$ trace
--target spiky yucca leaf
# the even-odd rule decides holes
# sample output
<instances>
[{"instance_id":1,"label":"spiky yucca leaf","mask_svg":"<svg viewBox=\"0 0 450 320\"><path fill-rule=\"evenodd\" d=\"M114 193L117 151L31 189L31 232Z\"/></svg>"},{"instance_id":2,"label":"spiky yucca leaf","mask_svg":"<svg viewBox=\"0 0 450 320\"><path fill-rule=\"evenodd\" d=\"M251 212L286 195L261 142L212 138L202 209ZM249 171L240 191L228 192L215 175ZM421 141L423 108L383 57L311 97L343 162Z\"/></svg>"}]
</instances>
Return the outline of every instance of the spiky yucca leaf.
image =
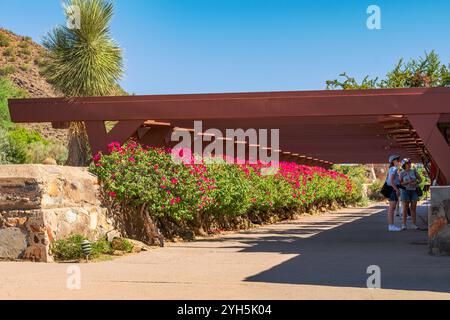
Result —
<instances>
[{"instance_id":1,"label":"spiky yucca leaf","mask_svg":"<svg viewBox=\"0 0 450 320\"><path fill-rule=\"evenodd\" d=\"M80 29L71 29L66 26L58 26L44 38L43 44L49 51L49 63L43 73L47 80L66 96L70 97L81 96L101 96L115 94L117 87L117 83L123 74L123 66L122 51L110 36L109 24L113 15L113 4L107 0L69 0L65 6L78 6L80 14Z\"/></svg>"}]
</instances>

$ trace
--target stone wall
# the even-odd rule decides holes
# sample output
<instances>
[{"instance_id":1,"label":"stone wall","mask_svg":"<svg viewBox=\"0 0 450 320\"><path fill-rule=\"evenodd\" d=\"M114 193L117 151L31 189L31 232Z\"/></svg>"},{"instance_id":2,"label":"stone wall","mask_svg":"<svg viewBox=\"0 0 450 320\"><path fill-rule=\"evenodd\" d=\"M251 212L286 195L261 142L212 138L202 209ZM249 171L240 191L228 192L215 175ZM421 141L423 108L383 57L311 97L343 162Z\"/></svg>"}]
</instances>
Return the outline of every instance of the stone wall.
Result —
<instances>
[{"instance_id":1,"label":"stone wall","mask_svg":"<svg viewBox=\"0 0 450 320\"><path fill-rule=\"evenodd\" d=\"M34 261L47 262L53 261L48 247L52 241L62 239L74 233L82 234L90 238L95 239L113 230L112 223L107 217L107 210L100 202L99 189L97 178L89 173L86 168L37 165L2 165L0 169L0 259L25 259Z\"/></svg>"},{"instance_id":2,"label":"stone wall","mask_svg":"<svg viewBox=\"0 0 450 320\"><path fill-rule=\"evenodd\" d=\"M429 239L430 253L436 255L450 255L450 186L431 187L431 207L429 213Z\"/></svg>"}]
</instances>

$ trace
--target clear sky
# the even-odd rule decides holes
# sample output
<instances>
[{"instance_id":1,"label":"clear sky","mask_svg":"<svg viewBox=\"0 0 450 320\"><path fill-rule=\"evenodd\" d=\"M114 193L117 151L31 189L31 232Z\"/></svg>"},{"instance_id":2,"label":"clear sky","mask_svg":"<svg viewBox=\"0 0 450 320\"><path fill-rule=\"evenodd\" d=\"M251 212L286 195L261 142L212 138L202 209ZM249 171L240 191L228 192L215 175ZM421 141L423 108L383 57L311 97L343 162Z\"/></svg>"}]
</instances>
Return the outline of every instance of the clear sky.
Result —
<instances>
[{"instance_id":1,"label":"clear sky","mask_svg":"<svg viewBox=\"0 0 450 320\"><path fill-rule=\"evenodd\" d=\"M208 0L115 0L115 15L112 27L113 36L125 51L126 74L122 82L123 87L132 94L270 91L324 89L326 80L335 78L343 70L360 79L367 74L374 77L384 75L402 57L407 58L421 56L425 51L436 50L444 62L450 63L450 0L444 0ZM60 0L0 0L0 25L19 34L30 36L39 43L43 35L58 24L64 23ZM370 30L366 27L367 7L373 3L381 8L382 30Z\"/></svg>"}]
</instances>

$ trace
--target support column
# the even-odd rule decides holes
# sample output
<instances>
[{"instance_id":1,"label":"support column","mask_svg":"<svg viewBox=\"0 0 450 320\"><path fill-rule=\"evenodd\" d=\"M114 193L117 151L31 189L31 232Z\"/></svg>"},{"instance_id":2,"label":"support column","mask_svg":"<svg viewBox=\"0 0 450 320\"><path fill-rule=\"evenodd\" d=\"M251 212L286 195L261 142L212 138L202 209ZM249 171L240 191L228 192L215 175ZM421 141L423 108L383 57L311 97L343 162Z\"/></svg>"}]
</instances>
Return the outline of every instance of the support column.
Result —
<instances>
[{"instance_id":1,"label":"support column","mask_svg":"<svg viewBox=\"0 0 450 320\"><path fill-rule=\"evenodd\" d=\"M439 168L441 173L445 178L447 185L450 181L450 147L439 130L437 126L440 116L439 114L432 114L430 115L408 115L407 117L410 123L424 143L433 160Z\"/></svg>"},{"instance_id":2,"label":"support column","mask_svg":"<svg viewBox=\"0 0 450 320\"><path fill-rule=\"evenodd\" d=\"M85 121L86 131L87 129L88 138L91 149L93 155L101 151L102 153L106 154L108 151L107 147L109 143L114 142L124 143L135 134L138 129L142 124L144 120L122 120L116 124L112 130L108 133L107 133L104 121Z\"/></svg>"}]
</instances>

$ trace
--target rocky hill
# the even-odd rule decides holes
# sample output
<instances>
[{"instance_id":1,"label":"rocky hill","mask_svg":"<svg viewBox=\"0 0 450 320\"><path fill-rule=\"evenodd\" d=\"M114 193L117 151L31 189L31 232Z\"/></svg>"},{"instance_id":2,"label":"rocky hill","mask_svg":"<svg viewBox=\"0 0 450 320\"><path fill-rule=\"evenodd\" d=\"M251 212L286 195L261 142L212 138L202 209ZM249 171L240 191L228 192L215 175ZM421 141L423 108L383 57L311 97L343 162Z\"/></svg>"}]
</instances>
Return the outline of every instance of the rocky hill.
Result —
<instances>
[{"instance_id":1,"label":"rocky hill","mask_svg":"<svg viewBox=\"0 0 450 320\"><path fill-rule=\"evenodd\" d=\"M5 29L0 28L0 76L7 77L18 87L26 91L28 96L33 98L52 97L58 96L58 94L39 72L45 65L46 49L36 43L29 37L17 35ZM67 140L67 130L56 130L52 128L51 124L47 123L43 124L27 124L26 126L37 131L46 138L60 141L66 144Z\"/></svg>"}]
</instances>

